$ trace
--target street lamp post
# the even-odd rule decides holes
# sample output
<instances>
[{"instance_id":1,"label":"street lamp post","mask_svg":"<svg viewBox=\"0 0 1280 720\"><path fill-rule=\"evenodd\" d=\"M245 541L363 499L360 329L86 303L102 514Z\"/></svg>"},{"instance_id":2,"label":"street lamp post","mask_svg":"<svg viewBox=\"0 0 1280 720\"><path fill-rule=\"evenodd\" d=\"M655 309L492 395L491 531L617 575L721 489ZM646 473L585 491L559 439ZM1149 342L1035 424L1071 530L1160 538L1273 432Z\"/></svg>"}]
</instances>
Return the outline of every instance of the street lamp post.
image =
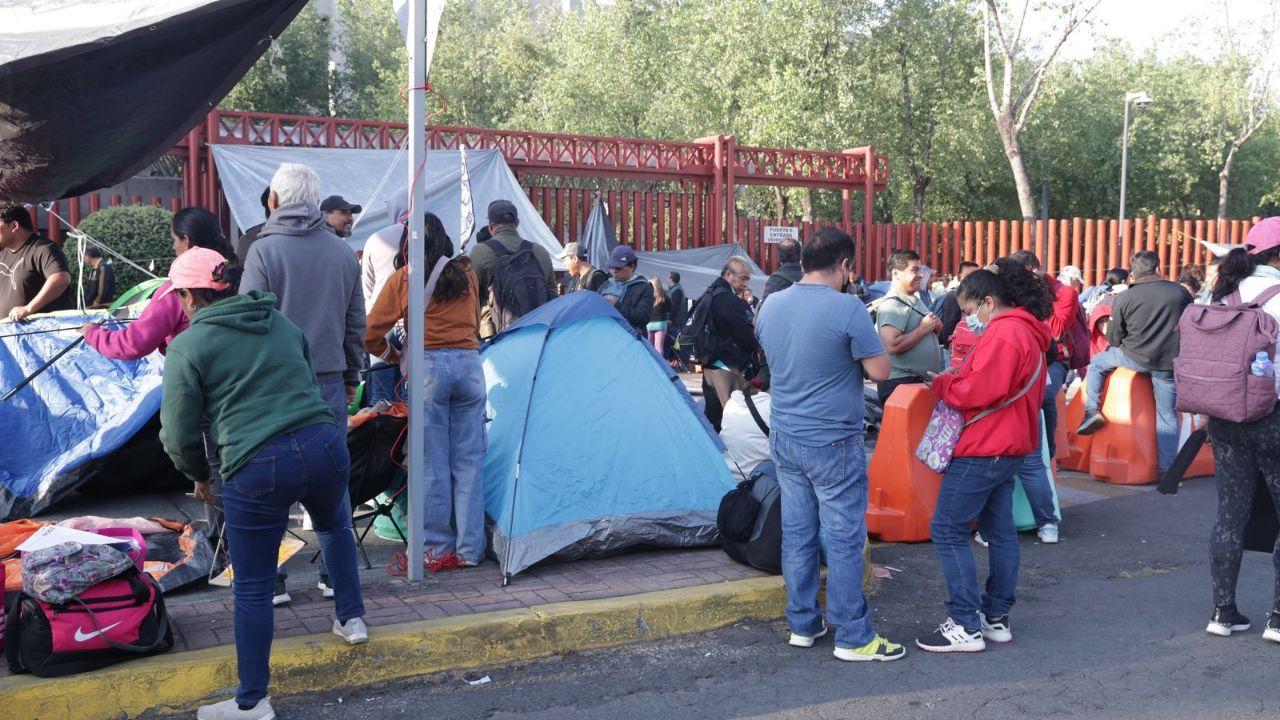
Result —
<instances>
[{"instance_id":1,"label":"street lamp post","mask_svg":"<svg viewBox=\"0 0 1280 720\"><path fill-rule=\"evenodd\" d=\"M1123 233L1126 203L1127 175L1127 159L1130 113L1130 104L1134 103L1140 108L1146 108L1153 104L1152 98L1144 92L1143 91L1125 93L1123 130L1122 139L1122 163L1120 193L1119 224L1120 232Z\"/></svg>"}]
</instances>

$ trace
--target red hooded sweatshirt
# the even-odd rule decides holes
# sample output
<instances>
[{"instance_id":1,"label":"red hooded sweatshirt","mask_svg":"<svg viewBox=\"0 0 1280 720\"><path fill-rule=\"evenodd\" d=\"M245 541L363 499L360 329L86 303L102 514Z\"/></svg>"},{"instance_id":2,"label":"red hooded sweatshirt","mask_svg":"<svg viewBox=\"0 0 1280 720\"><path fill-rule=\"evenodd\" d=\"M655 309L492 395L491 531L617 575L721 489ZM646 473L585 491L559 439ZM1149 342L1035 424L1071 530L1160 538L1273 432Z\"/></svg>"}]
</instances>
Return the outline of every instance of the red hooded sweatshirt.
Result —
<instances>
[{"instance_id":1,"label":"red hooded sweatshirt","mask_svg":"<svg viewBox=\"0 0 1280 720\"><path fill-rule=\"evenodd\" d=\"M935 395L949 406L961 411L967 421L986 409L1000 406L1025 388L1039 366L1040 374L1028 392L1007 407L992 413L963 430L955 450L954 457L1025 456L1034 450L1039 434L1039 413L1044 399L1045 377L1044 358L1051 339L1047 325L1020 307L999 315L991 322L957 373L938 376L932 386Z\"/></svg>"}]
</instances>

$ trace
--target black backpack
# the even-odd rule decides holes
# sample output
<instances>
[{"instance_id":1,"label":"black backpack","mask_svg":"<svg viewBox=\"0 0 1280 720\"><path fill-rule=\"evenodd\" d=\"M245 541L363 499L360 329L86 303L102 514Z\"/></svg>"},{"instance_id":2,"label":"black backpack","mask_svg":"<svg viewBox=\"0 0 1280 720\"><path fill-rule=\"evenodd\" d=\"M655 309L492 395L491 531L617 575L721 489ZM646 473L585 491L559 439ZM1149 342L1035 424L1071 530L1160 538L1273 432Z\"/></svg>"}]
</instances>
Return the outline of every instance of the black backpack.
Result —
<instances>
[{"instance_id":1,"label":"black backpack","mask_svg":"<svg viewBox=\"0 0 1280 720\"><path fill-rule=\"evenodd\" d=\"M694 305L686 324L679 332L678 340L682 348L688 348L693 359L700 364L707 365L718 360L722 348L720 338L715 334L711 317L713 298L728 291L722 287L713 287L708 289Z\"/></svg>"},{"instance_id":2,"label":"black backpack","mask_svg":"<svg viewBox=\"0 0 1280 720\"><path fill-rule=\"evenodd\" d=\"M774 574L781 574L781 545L782 541L780 491L773 461L762 461L752 472L749 478L725 495L721 502L717 518L723 549L735 561Z\"/></svg>"},{"instance_id":3,"label":"black backpack","mask_svg":"<svg viewBox=\"0 0 1280 720\"><path fill-rule=\"evenodd\" d=\"M550 300L550 289L547 285L543 268L533 250L533 244L523 240L516 252L511 252L498 240L490 240L483 243L497 256L492 281L489 302L490 312L496 330L501 331L523 316Z\"/></svg>"}]
</instances>

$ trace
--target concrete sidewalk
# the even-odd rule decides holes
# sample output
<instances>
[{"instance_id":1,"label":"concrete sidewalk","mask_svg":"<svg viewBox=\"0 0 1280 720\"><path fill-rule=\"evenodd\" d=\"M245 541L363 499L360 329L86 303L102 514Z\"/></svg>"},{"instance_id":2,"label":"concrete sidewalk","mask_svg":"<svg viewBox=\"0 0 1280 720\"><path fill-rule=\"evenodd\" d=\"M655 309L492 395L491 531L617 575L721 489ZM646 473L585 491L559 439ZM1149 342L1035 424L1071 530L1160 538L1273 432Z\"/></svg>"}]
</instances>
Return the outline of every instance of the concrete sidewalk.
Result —
<instances>
[{"instance_id":1,"label":"concrete sidewalk","mask_svg":"<svg viewBox=\"0 0 1280 720\"><path fill-rule=\"evenodd\" d=\"M609 645L709 630L750 618L780 618L786 599L781 579L734 563L719 549L641 551L611 558L534 567L515 577L505 589L496 563L441 573L414 584L387 574L386 562L399 545L370 537L368 547L374 568L361 571L371 643L350 649L331 633L333 606L315 588L315 566L307 563L312 551L305 549L290 563L292 604L276 609L272 693L280 696L378 682L427 673L496 664ZM22 716L53 719L133 716L151 708L160 713L187 712L194 706L227 695L236 684L230 590L207 587L165 597L174 626L175 648L168 654L65 678L44 680L25 676L0 678L0 696L33 711ZM1066 509L1118 495L1149 492L1150 488L1106 486L1075 475L1060 478L1060 497ZM167 496L150 502L172 502L176 512L197 512L184 497ZM96 514L119 515L96 503ZM61 512L74 515L85 511L72 505ZM118 501L136 507L138 498Z\"/></svg>"}]
</instances>

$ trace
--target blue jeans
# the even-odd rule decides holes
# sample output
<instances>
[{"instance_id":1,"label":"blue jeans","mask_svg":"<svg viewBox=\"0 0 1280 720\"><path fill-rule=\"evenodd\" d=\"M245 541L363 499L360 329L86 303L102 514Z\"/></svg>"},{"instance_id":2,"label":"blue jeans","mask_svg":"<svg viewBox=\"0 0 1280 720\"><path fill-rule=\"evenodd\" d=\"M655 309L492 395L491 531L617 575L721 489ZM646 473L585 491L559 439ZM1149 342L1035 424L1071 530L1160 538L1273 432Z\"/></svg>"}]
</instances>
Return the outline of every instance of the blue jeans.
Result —
<instances>
[{"instance_id":1,"label":"blue jeans","mask_svg":"<svg viewBox=\"0 0 1280 720\"><path fill-rule=\"evenodd\" d=\"M348 403L346 399L345 384L341 373L318 378L318 384L324 401L334 414L335 420L345 427L346 419L348 415Z\"/></svg>"},{"instance_id":2,"label":"blue jeans","mask_svg":"<svg viewBox=\"0 0 1280 720\"><path fill-rule=\"evenodd\" d=\"M1044 414L1045 421L1041 425L1042 432L1033 452L1025 457L1016 474L1024 489L1037 526L1042 527L1047 524L1055 524L1059 522L1054 506L1054 494L1049 477L1049 470L1044 461L1042 454L1043 447L1046 442L1046 437L1043 433L1047 430L1047 413Z\"/></svg>"},{"instance_id":3,"label":"blue jeans","mask_svg":"<svg viewBox=\"0 0 1280 720\"><path fill-rule=\"evenodd\" d=\"M1055 362L1048 365L1046 371L1046 377L1045 398L1042 406L1043 414L1043 426L1046 433L1050 459L1056 458L1056 430L1058 418L1056 401L1064 383L1068 372L1067 366L1060 362Z\"/></svg>"},{"instance_id":4,"label":"blue jeans","mask_svg":"<svg viewBox=\"0 0 1280 720\"><path fill-rule=\"evenodd\" d=\"M865 516L868 502L868 481L863 437L859 434L819 448L804 445L774 431L770 437L771 454L776 466L781 494L782 568L787 594L786 618L792 633L815 636L824 626L818 600L820 569L819 527L825 534L828 570L826 598L828 623L835 627L835 645L855 650L871 642L876 637L870 621L870 610L863 592L863 550L866 540Z\"/></svg>"},{"instance_id":5,"label":"blue jeans","mask_svg":"<svg viewBox=\"0 0 1280 720\"><path fill-rule=\"evenodd\" d=\"M477 351L468 349L438 349L424 351L424 384L426 419L424 426L426 465L424 476L425 483L424 536L427 550L437 555L453 551L470 563L484 559L487 546L484 523L483 460L486 449L484 414L486 399L485 380Z\"/></svg>"},{"instance_id":6,"label":"blue jeans","mask_svg":"<svg viewBox=\"0 0 1280 720\"><path fill-rule=\"evenodd\" d=\"M229 548L234 568L234 625L239 683L236 702L252 706L267 695L274 612L272 602L278 551L293 503L300 501L310 514L334 583L337 619L341 622L364 615L347 487L350 463L344 432L333 424L319 423L269 439L248 464L225 480L223 499Z\"/></svg>"},{"instance_id":7,"label":"blue jeans","mask_svg":"<svg viewBox=\"0 0 1280 720\"><path fill-rule=\"evenodd\" d=\"M954 458L943 476L931 525L931 534L948 589L948 597L945 604L952 619L972 633L980 629L979 611L990 617L1004 616L1014 604L1020 553L1012 506L1014 475L1026 459L1022 456L977 458ZM975 561L969 544L970 527L976 518L982 538L989 543L989 573L984 594L979 598Z\"/></svg>"},{"instance_id":8,"label":"blue jeans","mask_svg":"<svg viewBox=\"0 0 1280 720\"><path fill-rule=\"evenodd\" d=\"M1156 434L1159 469L1161 476L1169 468L1176 456L1179 444L1178 416L1175 409L1176 399L1175 386L1172 372L1149 370L1127 356L1122 350L1112 347L1092 358L1086 380L1086 394L1085 401L1087 413L1097 413L1102 404L1103 387L1107 377L1117 368L1124 368L1149 376L1152 381L1156 413Z\"/></svg>"}]
</instances>

